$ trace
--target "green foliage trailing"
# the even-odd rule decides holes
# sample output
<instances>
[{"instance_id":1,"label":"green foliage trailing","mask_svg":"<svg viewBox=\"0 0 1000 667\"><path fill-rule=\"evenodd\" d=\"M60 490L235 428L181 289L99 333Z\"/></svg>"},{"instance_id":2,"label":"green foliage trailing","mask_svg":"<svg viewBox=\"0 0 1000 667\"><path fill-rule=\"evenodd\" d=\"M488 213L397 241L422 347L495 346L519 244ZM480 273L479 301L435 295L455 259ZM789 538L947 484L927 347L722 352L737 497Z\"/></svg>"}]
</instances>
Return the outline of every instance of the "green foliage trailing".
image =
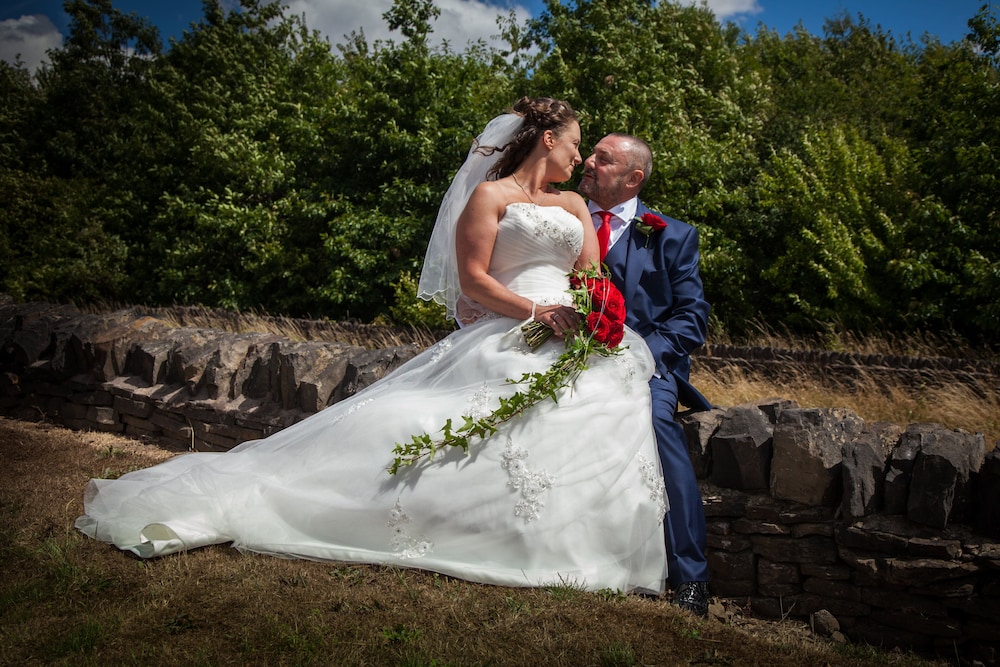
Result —
<instances>
[{"instance_id":1,"label":"green foliage trailing","mask_svg":"<svg viewBox=\"0 0 1000 667\"><path fill-rule=\"evenodd\" d=\"M569 385L586 367L586 358L568 350L563 353L546 373L527 373L518 379L509 379L508 384L526 387L507 397L500 397L498 407L485 417L476 418L468 415L461 416L462 424L455 427L451 418L447 419L438 436L425 433L412 435L409 442L397 443L393 450L394 460L388 470L389 474L397 474L401 466L413 466L424 460L432 460L437 452L457 448L466 454L473 442L485 439L496 433L501 426L520 416L533 406L548 399L558 403L558 392Z\"/></svg>"}]
</instances>

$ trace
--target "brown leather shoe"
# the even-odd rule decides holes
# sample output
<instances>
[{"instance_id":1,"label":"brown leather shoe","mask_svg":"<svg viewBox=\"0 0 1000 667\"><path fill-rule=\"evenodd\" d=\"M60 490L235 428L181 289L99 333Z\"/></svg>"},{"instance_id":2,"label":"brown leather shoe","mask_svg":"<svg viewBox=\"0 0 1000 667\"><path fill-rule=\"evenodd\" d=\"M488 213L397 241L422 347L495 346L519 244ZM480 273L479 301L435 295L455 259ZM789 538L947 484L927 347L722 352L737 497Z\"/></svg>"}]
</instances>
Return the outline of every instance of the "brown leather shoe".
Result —
<instances>
[{"instance_id":1,"label":"brown leather shoe","mask_svg":"<svg viewBox=\"0 0 1000 667\"><path fill-rule=\"evenodd\" d=\"M680 584L674 594L672 602L675 606L693 613L700 617L706 617L708 612L708 602L709 594L707 582L685 582Z\"/></svg>"}]
</instances>

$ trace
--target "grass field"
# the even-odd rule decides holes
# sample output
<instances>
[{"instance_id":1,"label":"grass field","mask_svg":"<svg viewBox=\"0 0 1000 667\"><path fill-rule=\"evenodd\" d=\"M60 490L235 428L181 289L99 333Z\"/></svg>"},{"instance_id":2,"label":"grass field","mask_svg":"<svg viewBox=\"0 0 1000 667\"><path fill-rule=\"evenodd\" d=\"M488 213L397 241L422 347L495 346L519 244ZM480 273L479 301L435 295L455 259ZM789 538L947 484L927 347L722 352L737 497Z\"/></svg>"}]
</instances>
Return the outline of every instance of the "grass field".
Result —
<instances>
[{"instance_id":1,"label":"grass field","mask_svg":"<svg viewBox=\"0 0 1000 667\"><path fill-rule=\"evenodd\" d=\"M713 605L716 615L704 621L672 607L666 599L584 592L570 585L525 589L479 585L417 570L290 560L243 554L223 545L145 562L80 534L71 525L82 509L83 486L91 476L114 477L132 469L150 465L176 453L107 434L73 432L49 425L0 419L0 453L6 469L0 492L0 665L54 664L285 665L527 666L750 665L784 666L819 665L932 665L915 657L817 638L802 623L756 621L731 605Z\"/></svg>"}]
</instances>

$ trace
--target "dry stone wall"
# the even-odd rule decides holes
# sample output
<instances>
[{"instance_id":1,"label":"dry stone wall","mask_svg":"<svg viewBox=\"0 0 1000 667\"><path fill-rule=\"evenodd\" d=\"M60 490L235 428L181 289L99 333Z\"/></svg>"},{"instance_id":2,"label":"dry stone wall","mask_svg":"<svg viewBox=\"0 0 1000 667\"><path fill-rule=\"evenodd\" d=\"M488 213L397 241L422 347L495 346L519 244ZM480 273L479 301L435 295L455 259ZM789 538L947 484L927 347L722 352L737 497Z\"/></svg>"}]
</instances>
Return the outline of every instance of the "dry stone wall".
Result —
<instances>
[{"instance_id":1,"label":"dry stone wall","mask_svg":"<svg viewBox=\"0 0 1000 667\"><path fill-rule=\"evenodd\" d=\"M814 619L818 613L829 614L847 637L879 646L901 647L952 658L998 665L1000 652L1000 450L987 453L982 435L946 429L938 425L867 423L850 410L803 408L788 399L769 399L762 402L682 416L691 456L702 482L708 529L708 553L713 593L742 602L753 614L769 618L798 617Z\"/></svg>"},{"instance_id":2,"label":"dry stone wall","mask_svg":"<svg viewBox=\"0 0 1000 667\"><path fill-rule=\"evenodd\" d=\"M227 332L215 329L175 327L131 309L100 315L83 314L71 307L42 304L0 305L0 414L27 419L47 418L75 429L91 429L153 439L172 447L202 451L225 451L244 441L262 438L361 390L418 353L415 345L373 350L351 345L321 342L293 342L272 334Z\"/></svg>"},{"instance_id":3,"label":"dry stone wall","mask_svg":"<svg viewBox=\"0 0 1000 667\"><path fill-rule=\"evenodd\" d=\"M736 601L753 614L767 618L800 617L844 633L848 638L886 647L896 646L988 665L1000 665L1000 449L987 446L982 436L925 424L868 423L849 410L804 408L789 399L778 398L681 416L692 462L702 485L709 534L708 553L713 594ZM236 334L208 328L170 326L133 308L100 315L84 314L69 306L0 303L0 414L21 419L48 419L75 429L101 430L152 440L177 449L223 451L247 440L262 438L363 389L420 352L415 344L376 350L328 342L294 342L269 334Z\"/></svg>"}]
</instances>

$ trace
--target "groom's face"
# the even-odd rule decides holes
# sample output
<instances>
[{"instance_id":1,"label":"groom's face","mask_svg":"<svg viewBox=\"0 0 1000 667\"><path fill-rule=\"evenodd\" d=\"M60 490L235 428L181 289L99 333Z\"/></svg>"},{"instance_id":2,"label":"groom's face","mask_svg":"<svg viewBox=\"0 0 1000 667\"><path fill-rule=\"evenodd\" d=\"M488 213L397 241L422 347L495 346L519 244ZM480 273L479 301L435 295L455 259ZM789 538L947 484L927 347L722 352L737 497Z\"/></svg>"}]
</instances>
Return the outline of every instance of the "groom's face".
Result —
<instances>
[{"instance_id":1,"label":"groom's face","mask_svg":"<svg viewBox=\"0 0 1000 667\"><path fill-rule=\"evenodd\" d=\"M584 172L578 187L580 192L603 209L607 210L622 202L631 198L636 193L629 191L628 178L632 170L629 163L626 140L619 137L605 137L596 144L593 152L584 162Z\"/></svg>"}]
</instances>

